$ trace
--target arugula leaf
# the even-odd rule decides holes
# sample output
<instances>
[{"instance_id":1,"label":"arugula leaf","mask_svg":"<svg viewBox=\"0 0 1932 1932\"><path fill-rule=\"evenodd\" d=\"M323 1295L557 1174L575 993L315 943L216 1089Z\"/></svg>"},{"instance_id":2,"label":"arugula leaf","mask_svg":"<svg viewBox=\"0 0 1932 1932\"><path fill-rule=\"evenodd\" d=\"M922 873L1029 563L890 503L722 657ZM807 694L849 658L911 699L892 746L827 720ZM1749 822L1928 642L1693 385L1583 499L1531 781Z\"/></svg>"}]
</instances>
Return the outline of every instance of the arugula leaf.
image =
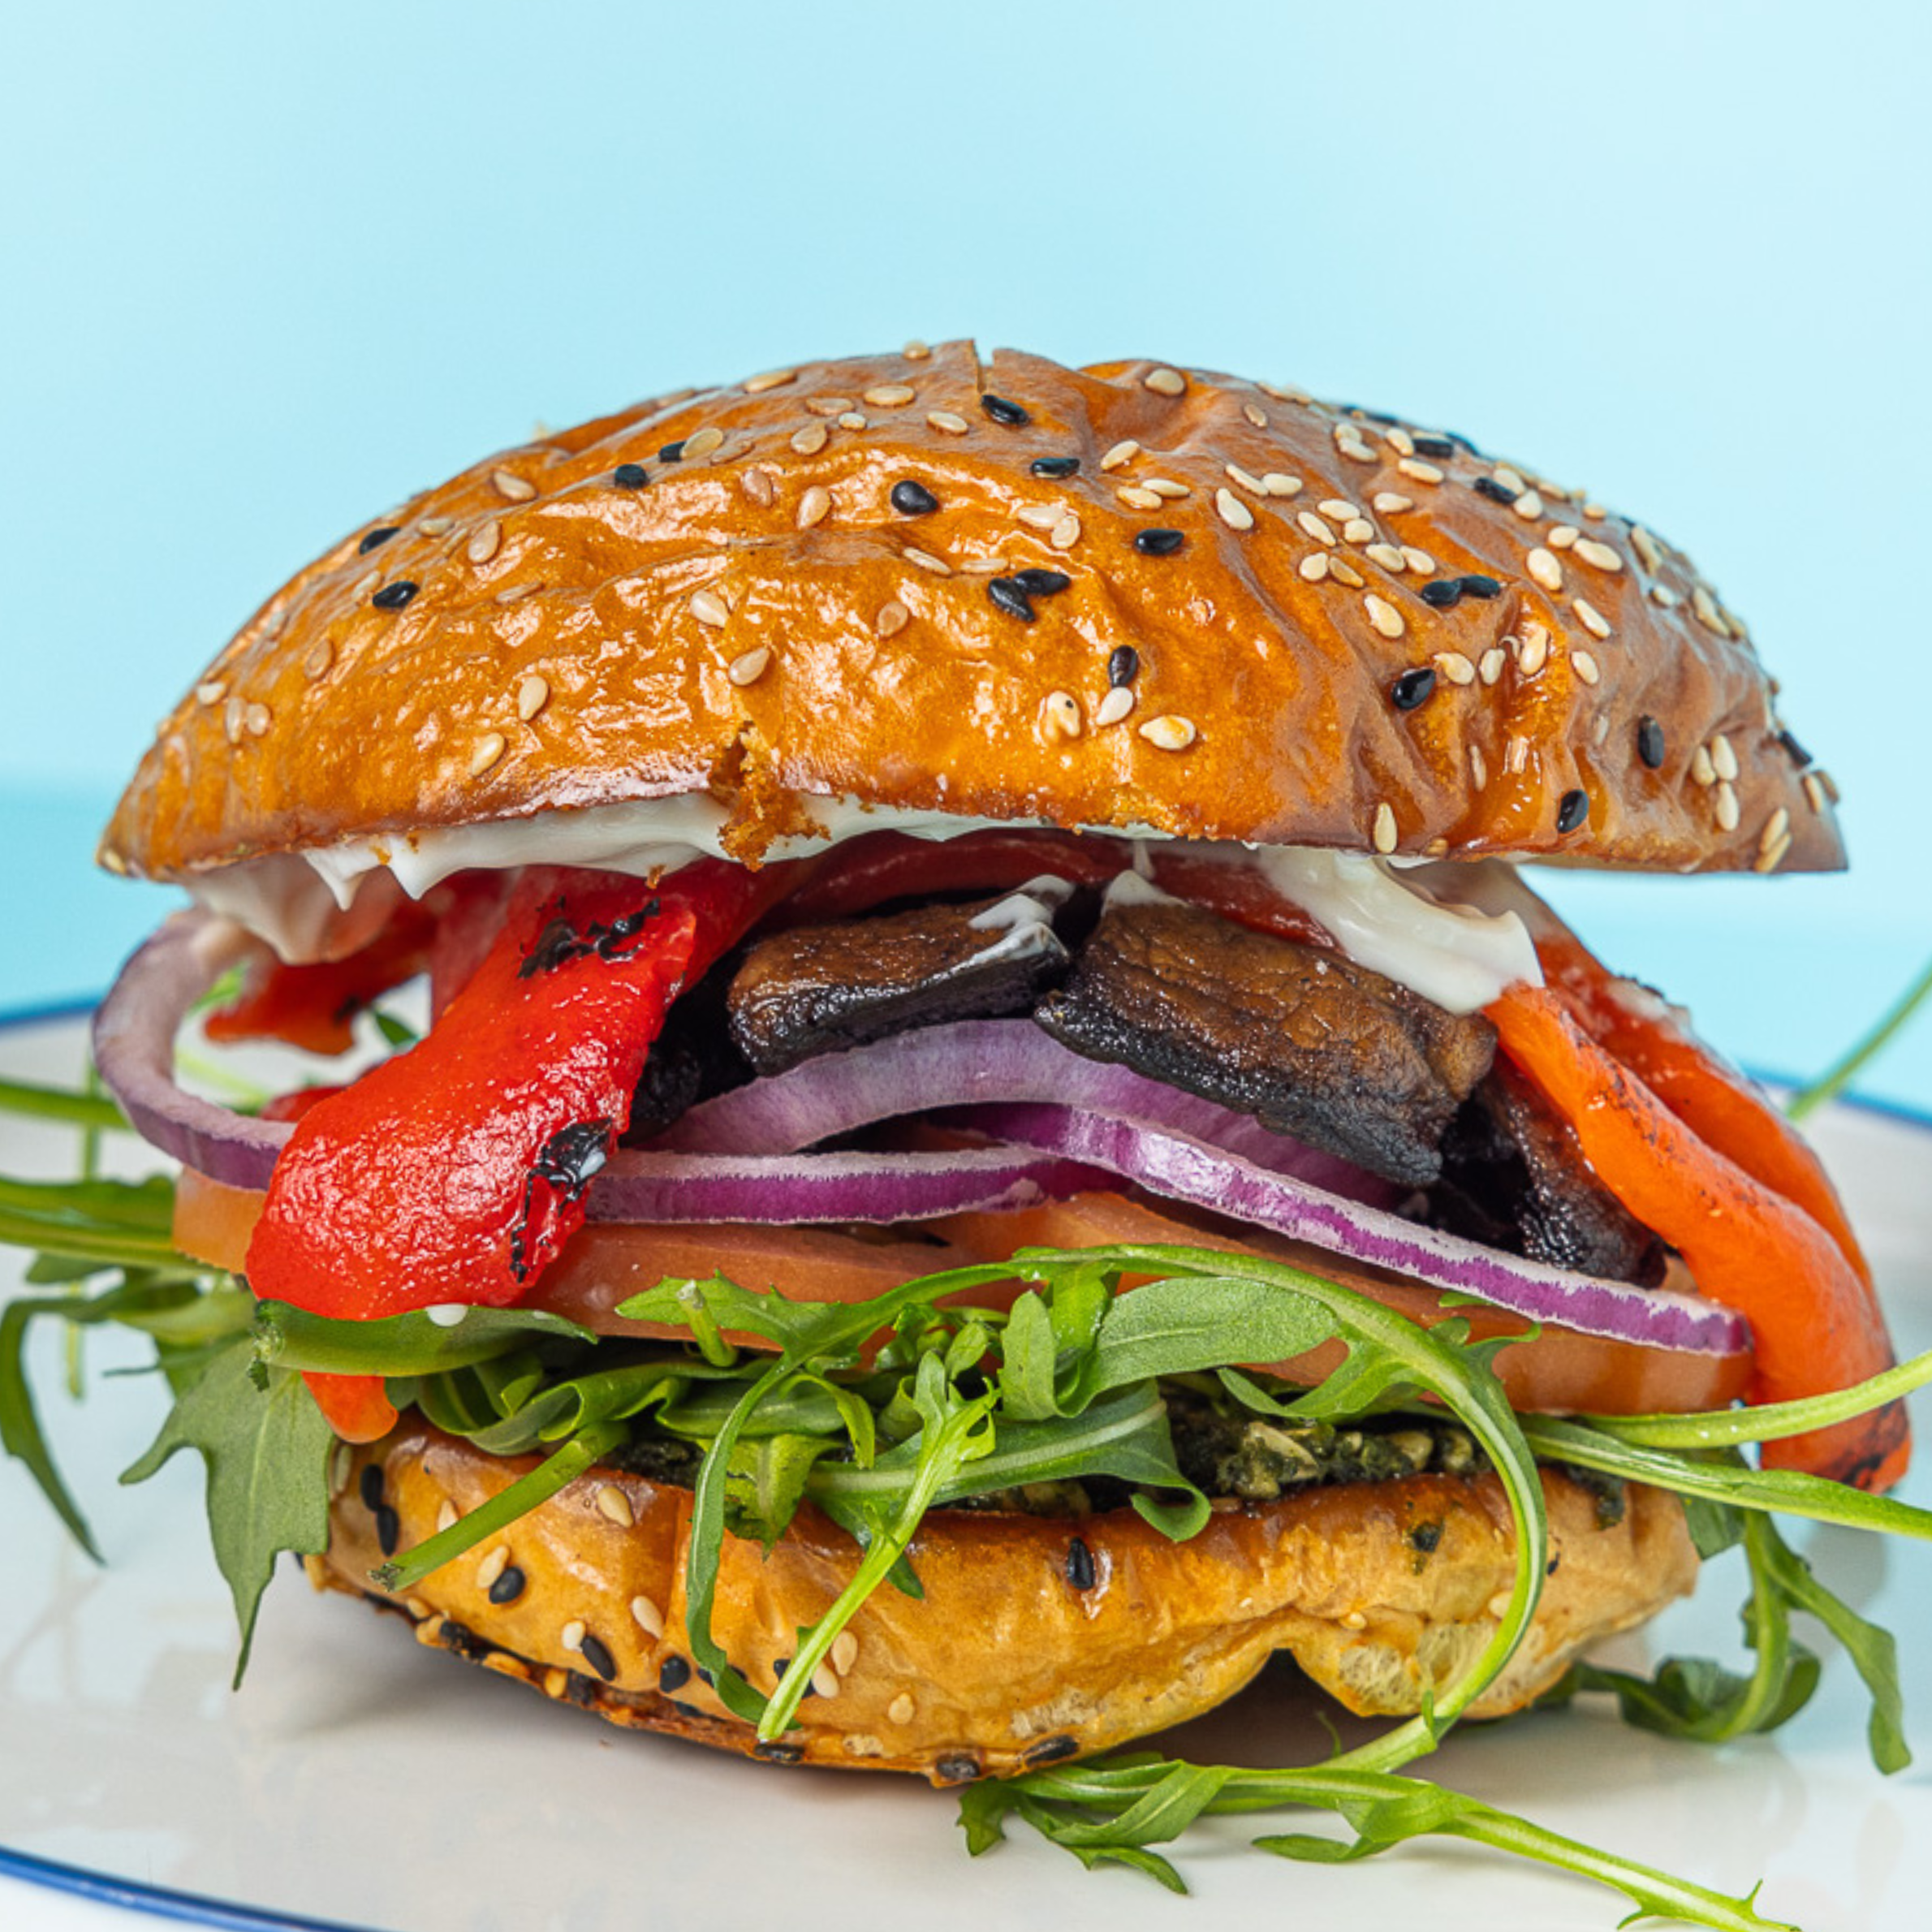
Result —
<instances>
[{"instance_id":1,"label":"arugula leaf","mask_svg":"<svg viewBox=\"0 0 1932 1932\"><path fill-rule=\"evenodd\" d=\"M247 1666L260 1598L280 1553L318 1554L328 1542L328 1466L335 1438L297 1375L286 1369L261 1369L246 1339L233 1343L212 1358L199 1378L180 1395L154 1444L123 1475L122 1482L134 1485L150 1477L183 1447L197 1451L205 1463L207 1506L216 1559L234 1598L241 1638L234 1682L239 1684Z\"/></svg>"},{"instance_id":2,"label":"arugula leaf","mask_svg":"<svg viewBox=\"0 0 1932 1932\"><path fill-rule=\"evenodd\" d=\"M373 1374L390 1377L425 1376L492 1359L532 1335L585 1343L596 1339L590 1331L558 1315L524 1308L469 1307L455 1323L446 1325L421 1309L376 1320L323 1317L283 1302L264 1300L257 1305L253 1343L259 1360L267 1365L306 1372Z\"/></svg>"},{"instance_id":3,"label":"arugula leaf","mask_svg":"<svg viewBox=\"0 0 1932 1932\"><path fill-rule=\"evenodd\" d=\"M1818 1107L1836 1097L1891 1041L1932 994L1932 960L1878 1022L1823 1074L1793 1095L1786 1106L1787 1117L1800 1122Z\"/></svg>"},{"instance_id":4,"label":"arugula leaf","mask_svg":"<svg viewBox=\"0 0 1932 1932\"><path fill-rule=\"evenodd\" d=\"M741 1439L727 1470L726 1529L735 1536L757 1538L768 1553L784 1533L804 1494L813 1466L836 1445L824 1436L787 1432Z\"/></svg>"},{"instance_id":5,"label":"arugula leaf","mask_svg":"<svg viewBox=\"0 0 1932 1932\"><path fill-rule=\"evenodd\" d=\"M119 1106L109 1096L89 1091L50 1086L11 1080L0 1080L0 1111L53 1120L91 1129L132 1131Z\"/></svg>"}]
</instances>

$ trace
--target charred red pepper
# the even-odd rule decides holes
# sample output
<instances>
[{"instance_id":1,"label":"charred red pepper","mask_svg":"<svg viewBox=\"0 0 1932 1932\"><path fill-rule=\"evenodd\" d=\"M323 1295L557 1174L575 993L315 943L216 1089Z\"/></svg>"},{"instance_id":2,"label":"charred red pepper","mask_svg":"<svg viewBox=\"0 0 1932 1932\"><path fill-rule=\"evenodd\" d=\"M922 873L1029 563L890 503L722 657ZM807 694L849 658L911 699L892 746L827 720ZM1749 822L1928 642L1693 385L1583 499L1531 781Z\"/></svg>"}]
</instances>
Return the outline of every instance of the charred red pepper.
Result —
<instances>
[{"instance_id":1,"label":"charred red pepper","mask_svg":"<svg viewBox=\"0 0 1932 1932\"><path fill-rule=\"evenodd\" d=\"M800 868L774 865L758 871L706 859L652 886L606 873L544 872L525 875L493 947L421 1042L305 1110L278 1163L248 1253L248 1275L256 1292L329 1316L370 1319L439 1304L515 1304L584 1218L584 1188L624 1126L644 1063L670 1004L796 881ZM395 1419L376 1378L311 1376L310 1386L338 1433L357 1441L382 1434Z\"/></svg>"}]
</instances>

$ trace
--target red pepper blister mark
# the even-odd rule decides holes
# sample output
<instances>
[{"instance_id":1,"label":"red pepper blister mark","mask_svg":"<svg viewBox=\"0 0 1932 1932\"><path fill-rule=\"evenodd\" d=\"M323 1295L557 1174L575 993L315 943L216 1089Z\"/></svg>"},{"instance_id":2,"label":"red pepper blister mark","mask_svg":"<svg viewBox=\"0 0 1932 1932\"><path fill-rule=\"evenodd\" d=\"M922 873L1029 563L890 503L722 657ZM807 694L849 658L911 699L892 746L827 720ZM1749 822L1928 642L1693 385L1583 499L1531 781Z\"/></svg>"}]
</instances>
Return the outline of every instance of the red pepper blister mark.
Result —
<instances>
[{"instance_id":1,"label":"red pepper blister mark","mask_svg":"<svg viewBox=\"0 0 1932 1932\"><path fill-rule=\"evenodd\" d=\"M489 952L423 1041L306 1112L279 1159L249 1248L248 1273L255 1292L326 1315L370 1319L441 1304L514 1305L583 1220L584 1189L628 1116L633 1092L669 1004L802 875L802 868L770 865L759 872L709 859L687 867L656 886L606 873L547 870L527 875ZM376 1378L310 1378L310 1386L339 1433L366 1440L394 1417L370 1397Z\"/></svg>"}]
</instances>

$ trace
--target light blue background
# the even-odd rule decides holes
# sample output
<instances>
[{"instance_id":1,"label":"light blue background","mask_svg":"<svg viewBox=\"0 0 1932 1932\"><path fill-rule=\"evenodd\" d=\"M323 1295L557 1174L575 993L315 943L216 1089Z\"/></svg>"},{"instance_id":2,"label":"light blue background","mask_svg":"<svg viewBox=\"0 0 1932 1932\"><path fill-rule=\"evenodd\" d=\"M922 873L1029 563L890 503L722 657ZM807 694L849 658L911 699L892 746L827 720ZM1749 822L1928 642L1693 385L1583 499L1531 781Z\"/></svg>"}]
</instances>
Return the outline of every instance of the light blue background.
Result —
<instances>
[{"instance_id":1,"label":"light blue background","mask_svg":"<svg viewBox=\"0 0 1932 1932\"><path fill-rule=\"evenodd\" d=\"M1146 5L700 6L19 5L0 57L0 1005L89 994L167 899L88 875L92 837L159 715L262 594L338 533L494 446L682 382L726 379L798 357L968 332L1076 360L1143 353L1251 373L1443 423L1590 489L1684 543L1753 625L1797 732L1843 778L1857 869L1848 880L1563 881L1555 894L1612 959L1690 1000L1714 1037L1761 1066L1814 1067L1879 1008L1932 944L1925 880L1932 387L1928 369L1929 13L1922 6ZM1932 1023L1921 1024L1871 1086L1932 1102Z\"/></svg>"}]
</instances>

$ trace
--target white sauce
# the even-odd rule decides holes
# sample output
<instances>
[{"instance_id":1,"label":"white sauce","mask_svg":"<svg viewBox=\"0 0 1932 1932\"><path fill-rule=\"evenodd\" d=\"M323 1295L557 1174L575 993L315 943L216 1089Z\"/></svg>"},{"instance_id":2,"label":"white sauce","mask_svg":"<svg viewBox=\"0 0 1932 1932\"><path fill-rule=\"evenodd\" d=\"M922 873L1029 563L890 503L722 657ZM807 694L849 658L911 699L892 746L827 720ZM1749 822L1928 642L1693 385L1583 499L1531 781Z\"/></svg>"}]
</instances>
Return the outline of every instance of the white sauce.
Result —
<instances>
[{"instance_id":1,"label":"white sauce","mask_svg":"<svg viewBox=\"0 0 1932 1932\"><path fill-rule=\"evenodd\" d=\"M197 873L184 882L199 902L255 932L291 963L342 956L381 925L399 893L416 898L462 869L504 869L537 863L585 865L644 878L705 855L722 856L727 809L701 792L358 840L298 854L278 855ZM1499 899L1490 864L1397 867L1374 855L1301 847L1190 844L1189 853L1258 866L1278 890L1318 920L1350 958L1404 985L1452 1013L1468 1013L1490 1003L1512 982L1542 983L1529 929L1515 909L1484 910L1473 901ZM935 841L1014 823L935 813L905 812L842 798L813 801L826 838L787 835L768 848L770 860L806 856L865 833L887 830ZM1050 891L1065 882L1041 878L975 918L990 929L1050 925ZM1149 879L1158 850L1137 828L1123 835L1136 839L1132 867L1110 887L1113 903L1167 898Z\"/></svg>"}]
</instances>

